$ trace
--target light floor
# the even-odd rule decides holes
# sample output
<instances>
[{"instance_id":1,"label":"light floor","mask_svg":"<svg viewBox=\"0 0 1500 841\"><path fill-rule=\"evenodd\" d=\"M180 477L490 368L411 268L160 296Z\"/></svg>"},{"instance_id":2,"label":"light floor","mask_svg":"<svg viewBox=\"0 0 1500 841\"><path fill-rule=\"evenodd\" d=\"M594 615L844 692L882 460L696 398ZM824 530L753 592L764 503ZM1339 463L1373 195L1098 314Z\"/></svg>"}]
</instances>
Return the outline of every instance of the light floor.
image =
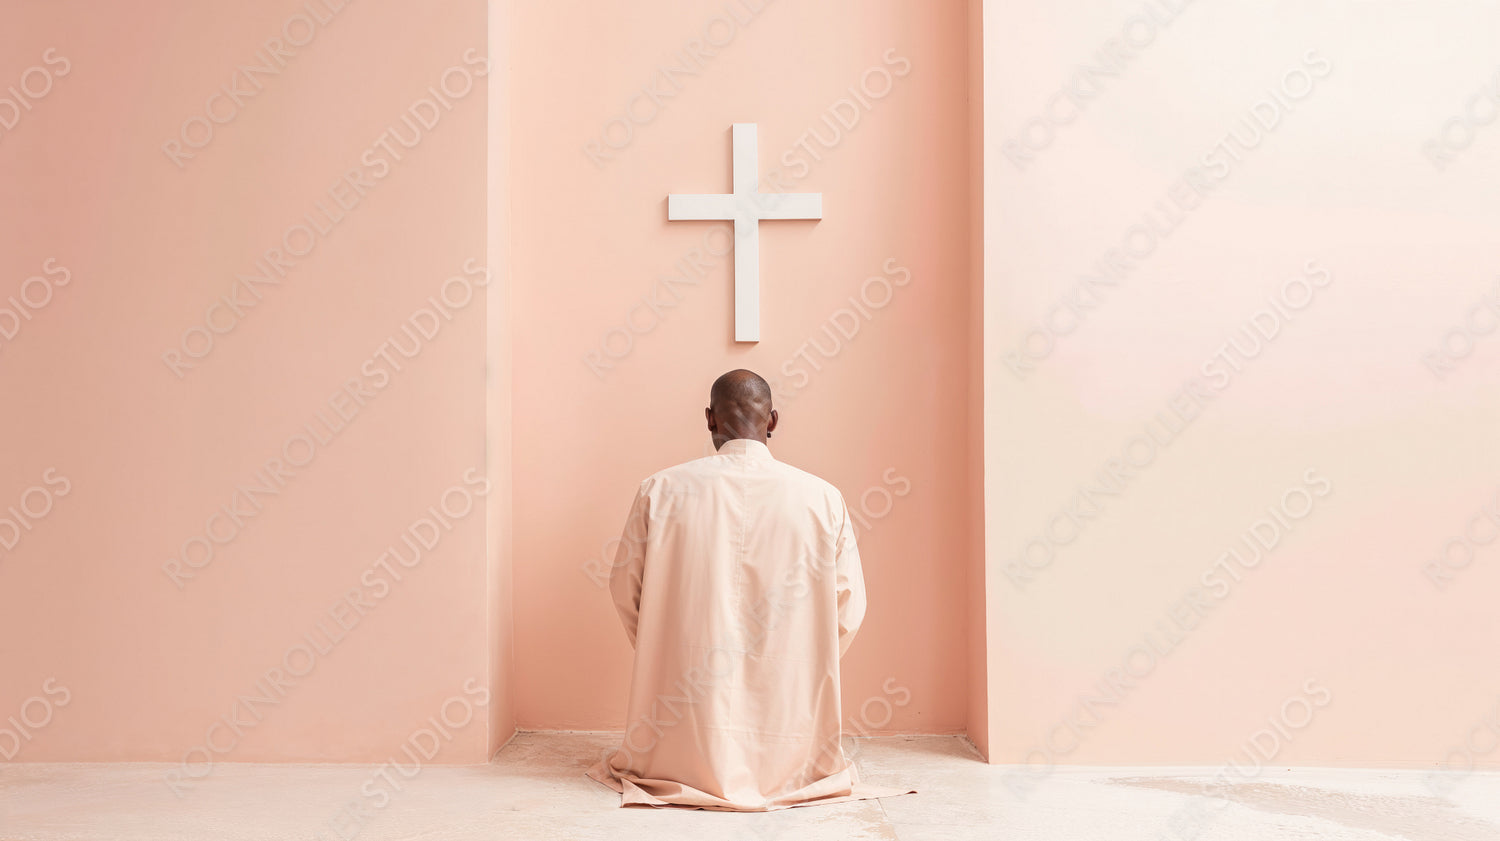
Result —
<instances>
[{"instance_id":1,"label":"light floor","mask_svg":"<svg viewBox=\"0 0 1500 841\"><path fill-rule=\"evenodd\" d=\"M1500 774L1474 774L1460 780L1446 799L1428 791L1419 772L1276 769L1208 797L1201 794L1205 770L1060 768L1021 797L1006 782L1015 769L984 765L968 742L958 737L920 736L853 740L849 748L869 783L917 787L920 794L760 814L620 809L617 795L583 776L584 769L618 736L586 733L522 733L486 767L427 767L401 785L382 808L369 808L363 820L339 819L344 804L358 800L373 766L224 764L178 799L162 781L165 764L0 764L0 838L4 841L175 841L359 839L363 841L408 841L570 839L593 841L769 841L979 839L1082 839L1192 841L1350 840L1500 841Z\"/></svg>"}]
</instances>

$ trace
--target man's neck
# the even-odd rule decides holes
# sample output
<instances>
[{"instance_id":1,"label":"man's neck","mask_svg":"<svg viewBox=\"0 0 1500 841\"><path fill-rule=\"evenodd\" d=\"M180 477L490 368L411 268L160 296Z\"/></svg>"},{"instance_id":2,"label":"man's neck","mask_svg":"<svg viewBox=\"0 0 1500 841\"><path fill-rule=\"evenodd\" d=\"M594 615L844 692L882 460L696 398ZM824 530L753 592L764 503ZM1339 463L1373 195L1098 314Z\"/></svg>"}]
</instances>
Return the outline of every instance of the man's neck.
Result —
<instances>
[{"instance_id":1,"label":"man's neck","mask_svg":"<svg viewBox=\"0 0 1500 841\"><path fill-rule=\"evenodd\" d=\"M753 442L768 446L767 439L763 436L737 436L726 438L716 446L716 450L720 450L726 445L733 441L746 441Z\"/></svg>"}]
</instances>

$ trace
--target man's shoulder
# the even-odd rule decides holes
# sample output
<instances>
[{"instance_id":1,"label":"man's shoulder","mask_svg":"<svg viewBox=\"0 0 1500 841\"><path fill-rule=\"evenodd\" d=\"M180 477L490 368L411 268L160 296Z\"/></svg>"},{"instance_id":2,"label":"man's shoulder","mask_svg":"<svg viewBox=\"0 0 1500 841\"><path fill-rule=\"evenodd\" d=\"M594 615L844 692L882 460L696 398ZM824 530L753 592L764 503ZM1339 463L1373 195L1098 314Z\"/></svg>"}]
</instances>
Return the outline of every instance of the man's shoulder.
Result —
<instances>
[{"instance_id":1,"label":"man's shoulder","mask_svg":"<svg viewBox=\"0 0 1500 841\"><path fill-rule=\"evenodd\" d=\"M724 468L723 461L715 456L706 456L658 470L641 482L641 491L680 489L722 477ZM842 502L842 494L833 484L814 474L782 461L769 460L765 463L767 468L792 486L810 495L815 495Z\"/></svg>"},{"instance_id":2,"label":"man's shoulder","mask_svg":"<svg viewBox=\"0 0 1500 841\"><path fill-rule=\"evenodd\" d=\"M842 495L833 484L814 474L784 462L777 461L775 464L779 470L791 480L796 482L810 492L815 492L836 499L842 499Z\"/></svg>"},{"instance_id":3,"label":"man's shoulder","mask_svg":"<svg viewBox=\"0 0 1500 841\"><path fill-rule=\"evenodd\" d=\"M667 467L652 473L640 482L641 492L649 492L653 490L667 489L700 483L708 474L704 463L706 459L701 458Z\"/></svg>"}]
</instances>

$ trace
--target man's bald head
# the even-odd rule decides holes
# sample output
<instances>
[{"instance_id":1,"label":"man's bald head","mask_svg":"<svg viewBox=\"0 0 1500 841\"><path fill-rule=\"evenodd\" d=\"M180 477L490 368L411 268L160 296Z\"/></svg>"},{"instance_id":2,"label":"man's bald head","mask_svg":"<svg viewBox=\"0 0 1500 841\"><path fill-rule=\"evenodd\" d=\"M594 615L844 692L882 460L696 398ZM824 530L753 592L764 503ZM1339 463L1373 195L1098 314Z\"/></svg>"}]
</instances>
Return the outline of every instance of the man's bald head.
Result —
<instances>
[{"instance_id":1,"label":"man's bald head","mask_svg":"<svg viewBox=\"0 0 1500 841\"><path fill-rule=\"evenodd\" d=\"M763 378L751 371L744 369L737 369L721 375L713 384L706 415L716 450L726 441L741 438L765 442L776 425L778 417L772 405L772 390Z\"/></svg>"},{"instance_id":2,"label":"man's bald head","mask_svg":"<svg viewBox=\"0 0 1500 841\"><path fill-rule=\"evenodd\" d=\"M720 376L713 384L711 389L710 402L711 407L733 403L748 407L763 405L767 415L771 409L772 394L769 386L763 378L751 371L744 369L736 369Z\"/></svg>"}]
</instances>

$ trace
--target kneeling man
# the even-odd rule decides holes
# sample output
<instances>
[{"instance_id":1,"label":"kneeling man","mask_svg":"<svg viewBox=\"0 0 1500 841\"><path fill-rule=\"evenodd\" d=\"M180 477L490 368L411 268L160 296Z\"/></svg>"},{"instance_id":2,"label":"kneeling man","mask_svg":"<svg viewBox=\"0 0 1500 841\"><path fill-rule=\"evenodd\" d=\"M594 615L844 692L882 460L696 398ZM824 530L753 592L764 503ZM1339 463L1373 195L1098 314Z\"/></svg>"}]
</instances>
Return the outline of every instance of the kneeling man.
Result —
<instances>
[{"instance_id":1,"label":"kneeling man","mask_svg":"<svg viewBox=\"0 0 1500 841\"><path fill-rule=\"evenodd\" d=\"M661 471L640 483L611 571L610 589L635 655L623 745L591 768L588 775L622 794L622 806L670 806L739 811L762 811L907 793L863 784L841 746L840 660L862 622L866 605L860 560L847 507L839 491L824 480L773 459L767 443L778 422L767 383L751 371L735 370L714 382L705 418L718 453Z\"/></svg>"}]
</instances>

